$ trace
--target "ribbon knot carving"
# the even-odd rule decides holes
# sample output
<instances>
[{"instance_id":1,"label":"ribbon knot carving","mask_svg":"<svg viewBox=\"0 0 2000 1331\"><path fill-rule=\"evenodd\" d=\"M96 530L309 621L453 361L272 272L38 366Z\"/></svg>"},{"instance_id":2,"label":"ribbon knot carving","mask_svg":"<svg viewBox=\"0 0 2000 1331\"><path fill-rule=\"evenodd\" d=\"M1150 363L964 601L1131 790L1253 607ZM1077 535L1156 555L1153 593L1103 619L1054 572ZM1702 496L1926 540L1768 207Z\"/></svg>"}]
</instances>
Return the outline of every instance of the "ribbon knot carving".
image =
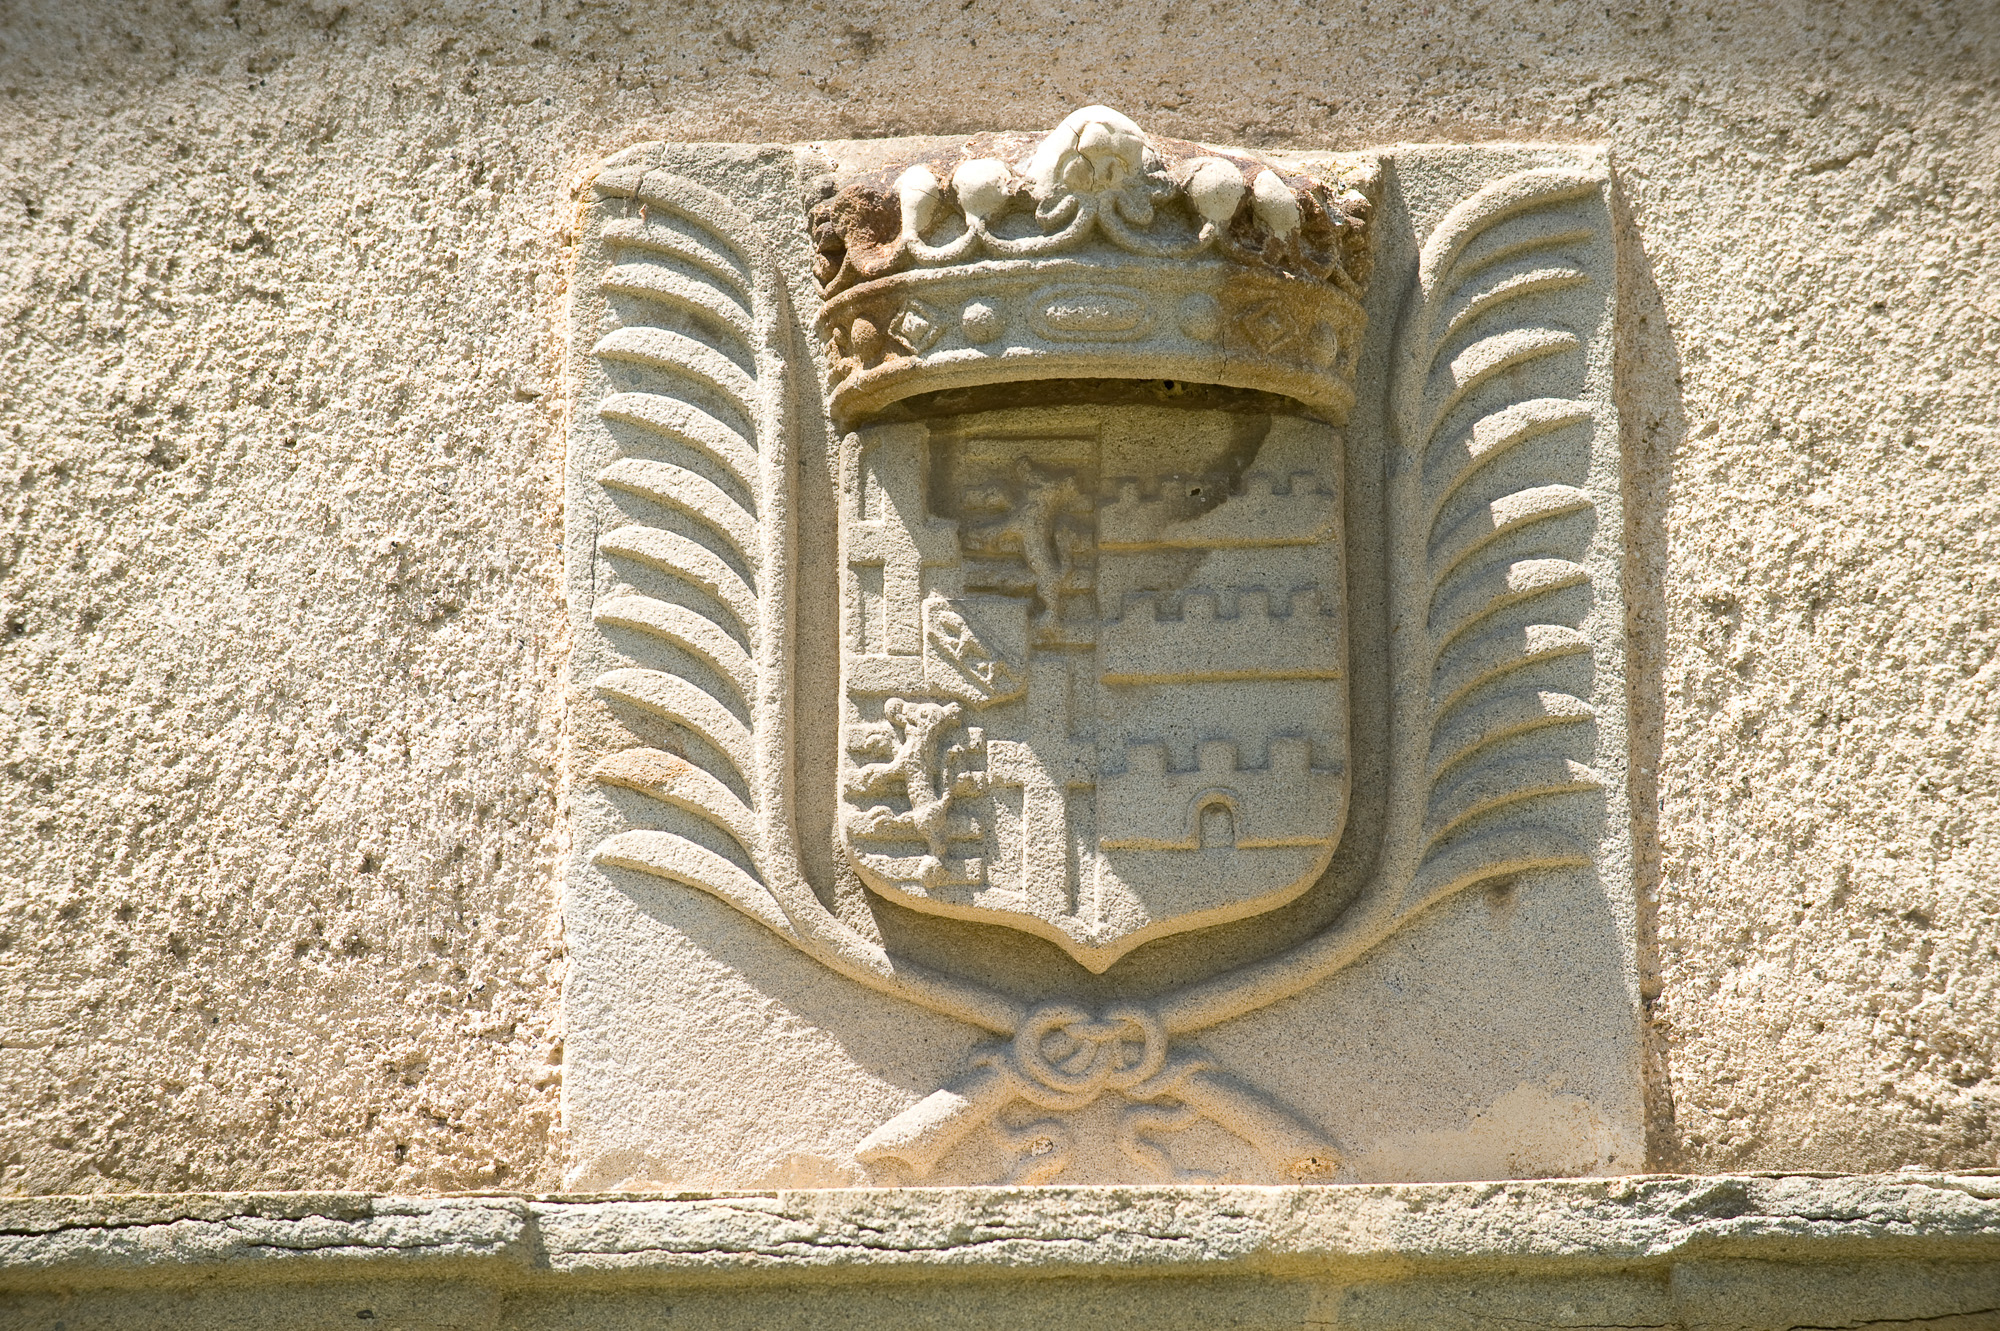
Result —
<instances>
[{"instance_id":1,"label":"ribbon knot carving","mask_svg":"<svg viewBox=\"0 0 2000 1331\"><path fill-rule=\"evenodd\" d=\"M1108 1089L1142 1100L1164 1092L1164 1087L1148 1092L1144 1084L1161 1072L1166 1062L1167 1039L1156 1018L1139 1007L1123 1006L1111 1009L1099 1020L1082 1009L1066 1005L1048 1005L1036 1010L1015 1037L1005 1056L1016 1081L1019 1098L1051 1111L1082 1109Z\"/></svg>"},{"instance_id":2,"label":"ribbon knot carving","mask_svg":"<svg viewBox=\"0 0 2000 1331\"><path fill-rule=\"evenodd\" d=\"M1116 1138L1127 1158L1160 1181L1192 1181L1150 1137L1181 1130L1207 1118L1249 1142L1282 1177L1321 1181L1332 1175L1340 1158L1321 1133L1221 1071L1197 1052L1170 1053L1168 1036L1155 1014L1137 1005L1120 1005L1095 1015L1073 1004L1051 1003L1031 1011L1008 1043L987 1047L974 1058L971 1071L952 1086L934 1093L872 1133L856 1151L868 1163L901 1162L916 1180L925 1178L976 1129L987 1126L1022 1158L1008 1182L1027 1185L1055 1177L1070 1163L1071 1137L1064 1125L1052 1119L1011 1126L1000 1116L1017 1103L1058 1114L1082 1110L1110 1092L1128 1101Z\"/></svg>"}]
</instances>

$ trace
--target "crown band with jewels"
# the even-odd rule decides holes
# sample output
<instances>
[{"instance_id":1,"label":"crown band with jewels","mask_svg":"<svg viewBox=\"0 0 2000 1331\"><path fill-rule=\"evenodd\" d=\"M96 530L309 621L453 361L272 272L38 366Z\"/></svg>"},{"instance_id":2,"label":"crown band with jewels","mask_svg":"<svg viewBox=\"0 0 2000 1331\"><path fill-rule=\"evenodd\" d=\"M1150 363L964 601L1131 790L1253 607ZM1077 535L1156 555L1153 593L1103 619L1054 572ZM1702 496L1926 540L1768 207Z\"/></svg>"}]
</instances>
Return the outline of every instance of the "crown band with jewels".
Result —
<instances>
[{"instance_id":1,"label":"crown band with jewels","mask_svg":"<svg viewBox=\"0 0 2000 1331\"><path fill-rule=\"evenodd\" d=\"M1370 173L1331 184L1251 158L1145 136L1132 121L1107 107L1088 107L1071 115L1021 160L1018 136L974 138L955 160L910 164L890 185L852 184L812 210L833 416L850 423L915 394L1020 380L1110 378L1164 379L1267 391L1291 397L1339 422L1351 406L1364 317Z\"/></svg>"}]
</instances>

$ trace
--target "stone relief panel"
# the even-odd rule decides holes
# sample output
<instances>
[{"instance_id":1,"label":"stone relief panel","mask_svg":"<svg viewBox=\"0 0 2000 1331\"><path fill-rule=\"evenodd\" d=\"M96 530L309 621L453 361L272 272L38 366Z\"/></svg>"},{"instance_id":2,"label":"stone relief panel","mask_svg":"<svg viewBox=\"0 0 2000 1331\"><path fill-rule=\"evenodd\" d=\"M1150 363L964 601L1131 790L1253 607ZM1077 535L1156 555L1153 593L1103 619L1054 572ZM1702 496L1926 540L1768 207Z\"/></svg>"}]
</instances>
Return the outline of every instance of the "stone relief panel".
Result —
<instances>
[{"instance_id":1,"label":"stone relief panel","mask_svg":"<svg viewBox=\"0 0 2000 1331\"><path fill-rule=\"evenodd\" d=\"M1462 896L1527 891L1576 928L1533 940L1495 994L1546 963L1551 990L1588 989L1602 1048L1580 1080L1614 1167L1636 1168L1638 1080L1625 816L1617 446L1609 344L1614 262L1604 159L1593 150L1528 148L1277 157L1175 141L1093 106L1046 134L768 148L646 145L605 164L586 215L576 297L577 402L569 468L573 819L567 1110L585 1185L1329 1180L1368 1177L1338 1111L1361 1064L1334 1052L1345 976L1407 927L1463 928ZM1483 944L1461 950L1464 985L1494 970ZM701 1115L735 1132L737 1147L703 1145ZM1398 1062L1451 1057L1411 1045Z\"/></svg>"}]
</instances>

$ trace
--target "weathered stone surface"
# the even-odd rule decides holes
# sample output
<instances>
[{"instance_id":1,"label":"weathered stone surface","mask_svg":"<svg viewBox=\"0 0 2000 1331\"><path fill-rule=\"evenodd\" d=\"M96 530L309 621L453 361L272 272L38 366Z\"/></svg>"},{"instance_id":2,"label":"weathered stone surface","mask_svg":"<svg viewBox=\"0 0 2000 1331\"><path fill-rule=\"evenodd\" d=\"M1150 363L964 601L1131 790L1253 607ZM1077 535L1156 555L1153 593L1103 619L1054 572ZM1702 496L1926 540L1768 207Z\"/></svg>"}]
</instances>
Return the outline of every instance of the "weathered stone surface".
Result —
<instances>
[{"instance_id":1,"label":"weathered stone surface","mask_svg":"<svg viewBox=\"0 0 2000 1331\"><path fill-rule=\"evenodd\" d=\"M595 1325L634 1325L668 1305L699 1326L867 1326L893 1314L902 1324L940 1327L1022 1325L1043 1312L1081 1313L1080 1325L1457 1326L1741 1328L1850 1327L1925 1319L1976 1329L2000 1317L2000 1177L1906 1175L1868 1178L1766 1176L1374 1187L827 1191L565 1201L521 1196L421 1200L360 1194L33 1200L0 1205L0 1314L11 1328L132 1326L165 1312L191 1318L284 1317L289 1325L362 1321L459 1327L540 1327L587 1314Z\"/></svg>"},{"instance_id":2,"label":"weathered stone surface","mask_svg":"<svg viewBox=\"0 0 2000 1331\"><path fill-rule=\"evenodd\" d=\"M1166 134L1304 149L1502 135L1608 141L1638 244L1621 299L1675 354L1632 348L1634 492L1659 521L1632 532L1634 677L1663 683L1634 713L1664 803L1660 967L1644 976L1667 1056L1655 1067L1655 1149L1692 1169L1992 1163L1997 762L1991 529L1995 8L1978 2L1814 7L1506 4L1231 11L1142 4L1089 13L942 5L542 10L14 4L0 20L0 279L6 727L0 875L5 884L4 1186L16 1190L355 1185L416 1190L559 1178L549 936L555 867L557 341L574 177L634 141L840 138L1048 125L1089 98L1127 107ZM1548 1124L1590 1125L1583 1107L1528 1087L1488 1106L1453 1090L1465 1120L1526 1162L1559 1157ZM1478 1024L1483 1001L1429 987L1433 955L1397 949L1366 990L1386 1012L1416 1005L1440 1033ZM344 715L380 744L336 751L322 718ZM800 1103L810 1104L818 1049L801 1031ZM1413 1172L1437 1157L1416 1139L1398 1145Z\"/></svg>"}]
</instances>

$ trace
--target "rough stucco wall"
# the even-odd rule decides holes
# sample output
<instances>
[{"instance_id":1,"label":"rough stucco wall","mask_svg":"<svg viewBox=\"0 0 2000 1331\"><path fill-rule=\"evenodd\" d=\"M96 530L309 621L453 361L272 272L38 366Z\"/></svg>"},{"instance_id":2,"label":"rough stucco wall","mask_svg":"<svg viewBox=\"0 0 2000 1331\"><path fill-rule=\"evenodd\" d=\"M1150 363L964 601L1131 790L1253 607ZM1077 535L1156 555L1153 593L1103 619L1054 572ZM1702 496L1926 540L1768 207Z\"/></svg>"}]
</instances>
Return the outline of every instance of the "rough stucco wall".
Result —
<instances>
[{"instance_id":1,"label":"rough stucco wall","mask_svg":"<svg viewBox=\"0 0 2000 1331\"><path fill-rule=\"evenodd\" d=\"M1627 427L1635 463L1634 650L1658 682L1637 701L1661 794L1658 1157L1689 1169L1993 1164L2000 1049L2000 624L1994 617L2000 315L2000 18L1990 4L1450 4L800 5L161 5L20 2L0 8L0 752L1 1187L15 1191L331 1185L410 1189L553 1185L557 1177L557 849L559 336L573 183L590 161L645 138L797 138L1045 127L1081 103L1108 101L1164 133L1325 148L1456 137L1608 138L1645 259L1626 276L1635 337Z\"/></svg>"}]
</instances>

